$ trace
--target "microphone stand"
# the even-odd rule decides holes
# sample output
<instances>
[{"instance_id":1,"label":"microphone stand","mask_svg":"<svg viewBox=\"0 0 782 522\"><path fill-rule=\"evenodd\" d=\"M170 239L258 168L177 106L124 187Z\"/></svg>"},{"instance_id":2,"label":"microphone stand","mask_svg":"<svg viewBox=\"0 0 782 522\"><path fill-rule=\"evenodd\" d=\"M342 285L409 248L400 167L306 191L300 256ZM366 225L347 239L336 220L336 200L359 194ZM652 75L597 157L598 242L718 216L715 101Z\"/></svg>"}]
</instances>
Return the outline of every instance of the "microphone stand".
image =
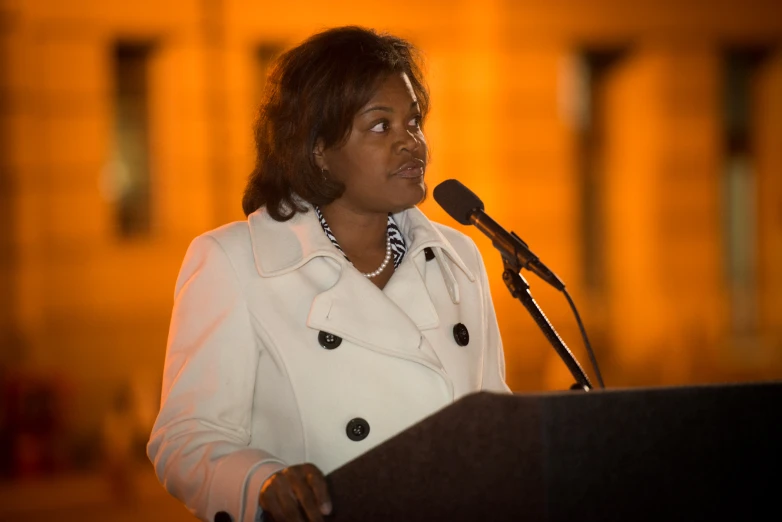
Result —
<instances>
[{"instance_id":1,"label":"microphone stand","mask_svg":"<svg viewBox=\"0 0 782 522\"><path fill-rule=\"evenodd\" d=\"M555 330L532 296L529 290L529 284L520 273L521 269L517 264L510 261L503 255L504 272L502 278L508 289L513 297L519 299L530 314L547 339L568 368L577 382L570 387L574 390L590 391L593 387L587 376L571 352Z\"/></svg>"}]
</instances>

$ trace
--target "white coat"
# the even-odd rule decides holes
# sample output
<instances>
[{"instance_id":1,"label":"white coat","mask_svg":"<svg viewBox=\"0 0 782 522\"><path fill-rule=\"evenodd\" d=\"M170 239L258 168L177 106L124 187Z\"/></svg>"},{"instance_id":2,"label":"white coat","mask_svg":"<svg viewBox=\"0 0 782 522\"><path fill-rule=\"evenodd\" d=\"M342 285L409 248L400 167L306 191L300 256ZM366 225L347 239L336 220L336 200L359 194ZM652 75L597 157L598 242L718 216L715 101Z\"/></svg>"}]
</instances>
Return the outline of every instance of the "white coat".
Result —
<instances>
[{"instance_id":1,"label":"white coat","mask_svg":"<svg viewBox=\"0 0 782 522\"><path fill-rule=\"evenodd\" d=\"M403 261L382 291L358 272L329 241L312 210L284 222L275 222L262 207L245 221L229 224L196 238L188 249L176 285L175 298L165 362L161 408L147 449L161 483L201 519L212 520L217 512L226 510L233 520L250 521L255 517L262 481L285 466L307 462L315 464L326 474L468 393L484 390L506 392L503 351L484 266L474 242L459 231L430 222L416 207L393 216L409 247ZM346 433L349 422L360 417L369 425L364 440L352 440ZM453 328L461 322L470 333L467 346L456 344ZM333 349L323 348L321 332L332 334L340 345ZM427 261L424 249L431 249L435 257Z\"/></svg>"}]
</instances>

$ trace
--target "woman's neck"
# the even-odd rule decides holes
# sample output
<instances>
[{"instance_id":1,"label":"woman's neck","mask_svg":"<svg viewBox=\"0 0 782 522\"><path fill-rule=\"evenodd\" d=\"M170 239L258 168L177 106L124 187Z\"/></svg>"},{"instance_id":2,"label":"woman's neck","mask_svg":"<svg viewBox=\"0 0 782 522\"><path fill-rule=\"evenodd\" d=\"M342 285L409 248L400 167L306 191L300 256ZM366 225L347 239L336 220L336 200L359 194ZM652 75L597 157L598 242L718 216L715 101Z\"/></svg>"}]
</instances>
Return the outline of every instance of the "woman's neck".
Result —
<instances>
[{"instance_id":1,"label":"woman's neck","mask_svg":"<svg viewBox=\"0 0 782 522\"><path fill-rule=\"evenodd\" d=\"M386 245L388 215L383 213L376 213L357 211L335 202L330 204L320 208L321 212L342 249L351 261L355 258L364 258L368 254L380 251L385 251Z\"/></svg>"}]
</instances>

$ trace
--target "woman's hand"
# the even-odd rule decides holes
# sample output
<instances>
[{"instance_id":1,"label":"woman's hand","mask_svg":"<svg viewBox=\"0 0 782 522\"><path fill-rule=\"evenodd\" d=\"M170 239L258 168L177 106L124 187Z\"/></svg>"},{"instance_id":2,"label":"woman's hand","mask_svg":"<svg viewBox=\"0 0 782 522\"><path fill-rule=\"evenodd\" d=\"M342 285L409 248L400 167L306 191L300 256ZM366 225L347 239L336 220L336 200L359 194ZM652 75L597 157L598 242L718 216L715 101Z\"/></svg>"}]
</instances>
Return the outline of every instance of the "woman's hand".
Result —
<instances>
[{"instance_id":1,"label":"woman's hand","mask_svg":"<svg viewBox=\"0 0 782 522\"><path fill-rule=\"evenodd\" d=\"M288 467L274 474L265 481L261 489L259 503L264 512L265 520L269 520L269 515L276 522L324 522L323 516L331 514L332 506L327 484L324 475L315 465L308 463Z\"/></svg>"}]
</instances>

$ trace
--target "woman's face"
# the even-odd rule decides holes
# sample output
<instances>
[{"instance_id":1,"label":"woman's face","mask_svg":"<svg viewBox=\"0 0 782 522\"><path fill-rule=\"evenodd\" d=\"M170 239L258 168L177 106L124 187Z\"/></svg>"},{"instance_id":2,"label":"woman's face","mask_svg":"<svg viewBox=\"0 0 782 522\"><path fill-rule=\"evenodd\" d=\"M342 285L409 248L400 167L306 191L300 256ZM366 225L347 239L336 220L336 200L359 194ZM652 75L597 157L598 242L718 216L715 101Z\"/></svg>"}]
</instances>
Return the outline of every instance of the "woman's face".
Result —
<instances>
[{"instance_id":1,"label":"woman's face","mask_svg":"<svg viewBox=\"0 0 782 522\"><path fill-rule=\"evenodd\" d=\"M337 148L315 151L319 166L326 168L329 176L345 185L345 192L335 203L346 206L356 211L385 213L401 211L418 203L424 198L426 190L424 179L427 160L427 146L421 127L421 114L416 97L406 73L391 74L381 81L377 90L367 104L359 110L355 117L346 143Z\"/></svg>"}]
</instances>

